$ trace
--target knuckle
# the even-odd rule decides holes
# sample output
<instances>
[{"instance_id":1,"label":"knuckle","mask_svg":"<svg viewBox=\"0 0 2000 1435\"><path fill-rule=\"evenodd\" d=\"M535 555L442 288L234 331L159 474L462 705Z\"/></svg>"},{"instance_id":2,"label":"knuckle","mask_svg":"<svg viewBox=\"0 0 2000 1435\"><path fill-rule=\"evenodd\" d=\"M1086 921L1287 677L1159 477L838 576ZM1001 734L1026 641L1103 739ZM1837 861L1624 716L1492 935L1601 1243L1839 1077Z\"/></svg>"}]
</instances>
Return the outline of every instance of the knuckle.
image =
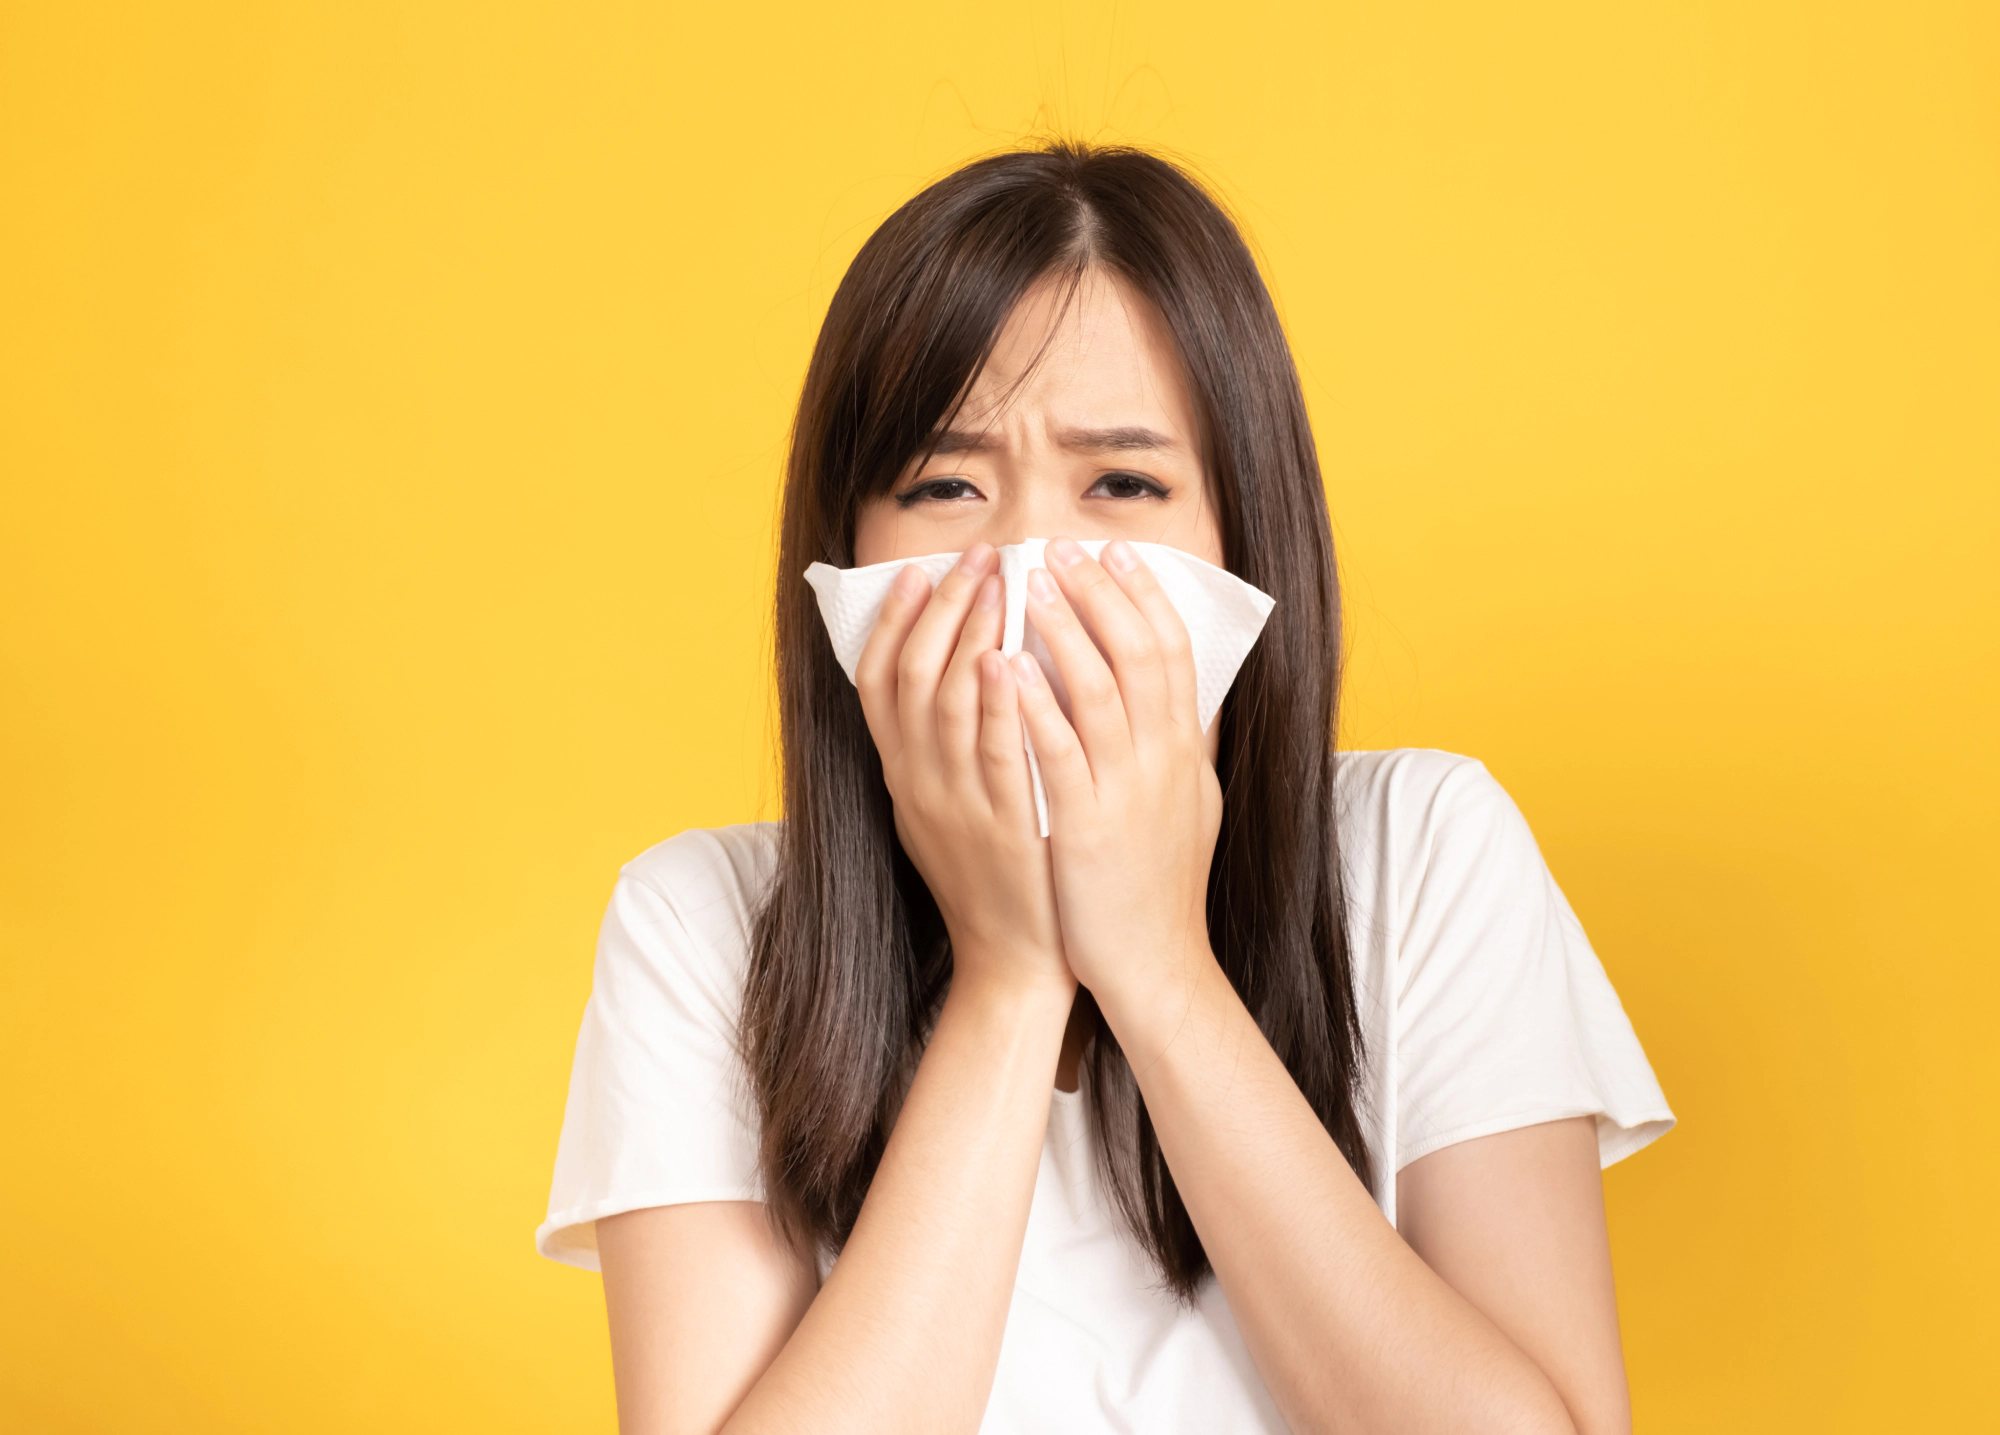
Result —
<instances>
[{"instance_id":1,"label":"knuckle","mask_svg":"<svg viewBox=\"0 0 2000 1435\"><path fill-rule=\"evenodd\" d=\"M976 705L960 697L940 704L940 718L942 723L955 732L968 730L978 725L979 711Z\"/></svg>"},{"instance_id":2,"label":"knuckle","mask_svg":"<svg viewBox=\"0 0 2000 1435\"><path fill-rule=\"evenodd\" d=\"M1046 604L1046 616L1036 616L1035 625L1047 636L1052 632L1064 634L1077 629L1079 625L1072 609L1064 600Z\"/></svg>"},{"instance_id":3,"label":"knuckle","mask_svg":"<svg viewBox=\"0 0 2000 1435\"><path fill-rule=\"evenodd\" d=\"M1162 645L1149 633L1140 633L1129 637L1124 645L1127 657L1131 660L1140 663L1153 663L1162 656Z\"/></svg>"},{"instance_id":4,"label":"knuckle","mask_svg":"<svg viewBox=\"0 0 2000 1435\"><path fill-rule=\"evenodd\" d=\"M1116 683L1107 672L1093 671L1072 684L1072 690L1081 701L1093 704L1106 704L1116 695Z\"/></svg>"}]
</instances>

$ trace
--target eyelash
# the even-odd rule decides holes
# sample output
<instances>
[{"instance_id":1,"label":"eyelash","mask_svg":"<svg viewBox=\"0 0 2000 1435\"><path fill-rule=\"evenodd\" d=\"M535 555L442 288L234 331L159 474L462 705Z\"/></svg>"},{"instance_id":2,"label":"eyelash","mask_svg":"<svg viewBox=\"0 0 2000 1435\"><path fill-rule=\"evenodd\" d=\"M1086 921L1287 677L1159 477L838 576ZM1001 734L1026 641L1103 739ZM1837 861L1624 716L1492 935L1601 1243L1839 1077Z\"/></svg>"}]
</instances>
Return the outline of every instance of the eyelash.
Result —
<instances>
[{"instance_id":1,"label":"eyelash","mask_svg":"<svg viewBox=\"0 0 2000 1435\"><path fill-rule=\"evenodd\" d=\"M976 490L969 480L959 477L941 477L927 480L896 496L897 505L905 508L927 501L951 502L970 496L964 492L945 494L942 490L958 487L976 494ZM1117 502L1137 499L1163 500L1171 495L1171 489L1144 475L1127 471L1114 471L1099 476L1092 486L1092 490L1112 480L1141 485L1143 492L1118 496Z\"/></svg>"},{"instance_id":2,"label":"eyelash","mask_svg":"<svg viewBox=\"0 0 2000 1435\"><path fill-rule=\"evenodd\" d=\"M952 501L968 496L965 494L953 494L948 497L939 491L956 485L976 493L969 480L955 477L944 477L927 480L896 496L897 505L907 508L925 500Z\"/></svg>"},{"instance_id":3,"label":"eyelash","mask_svg":"<svg viewBox=\"0 0 2000 1435\"><path fill-rule=\"evenodd\" d=\"M1144 475L1127 471L1114 471L1100 476L1092 486L1093 490L1102 484L1115 480L1139 485L1143 491L1138 494L1125 495L1126 499L1137 498L1158 500L1170 497L1171 490L1165 485Z\"/></svg>"}]
</instances>

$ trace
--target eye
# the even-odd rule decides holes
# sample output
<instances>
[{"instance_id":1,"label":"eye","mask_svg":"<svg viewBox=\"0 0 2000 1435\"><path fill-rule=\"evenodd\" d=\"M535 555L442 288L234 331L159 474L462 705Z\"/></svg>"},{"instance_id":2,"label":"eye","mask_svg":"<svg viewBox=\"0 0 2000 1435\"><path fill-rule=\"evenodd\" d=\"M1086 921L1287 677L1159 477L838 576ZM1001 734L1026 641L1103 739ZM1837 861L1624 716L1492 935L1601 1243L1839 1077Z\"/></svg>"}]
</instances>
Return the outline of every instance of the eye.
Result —
<instances>
[{"instance_id":1,"label":"eye","mask_svg":"<svg viewBox=\"0 0 2000 1435\"><path fill-rule=\"evenodd\" d=\"M965 478L948 476L926 480L895 496L898 505L906 508L924 502L954 502L983 497L971 482Z\"/></svg>"},{"instance_id":2,"label":"eye","mask_svg":"<svg viewBox=\"0 0 2000 1435\"><path fill-rule=\"evenodd\" d=\"M1103 475L1093 485L1086 496L1098 496L1121 500L1132 499L1163 499L1169 496L1170 491L1166 486L1147 476L1131 472L1121 471Z\"/></svg>"}]
</instances>

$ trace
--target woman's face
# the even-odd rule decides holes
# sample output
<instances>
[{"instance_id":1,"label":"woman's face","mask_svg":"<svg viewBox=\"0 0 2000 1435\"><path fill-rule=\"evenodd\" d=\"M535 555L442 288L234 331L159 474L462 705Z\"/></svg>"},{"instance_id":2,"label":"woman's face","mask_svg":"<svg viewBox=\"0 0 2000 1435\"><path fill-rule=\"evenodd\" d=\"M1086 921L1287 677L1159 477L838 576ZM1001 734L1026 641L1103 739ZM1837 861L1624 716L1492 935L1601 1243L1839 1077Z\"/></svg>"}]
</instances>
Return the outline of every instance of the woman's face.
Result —
<instances>
[{"instance_id":1,"label":"woman's face","mask_svg":"<svg viewBox=\"0 0 2000 1435\"><path fill-rule=\"evenodd\" d=\"M1006 322L989 360L968 391L966 402L927 463L906 469L888 493L864 503L856 526L855 563L862 565L1040 537L1137 540L1171 545L1221 567L1221 534L1200 461L1199 431L1177 350L1157 309L1120 279L1092 269L1063 313L1055 284L1044 282L1029 291Z\"/></svg>"}]
</instances>

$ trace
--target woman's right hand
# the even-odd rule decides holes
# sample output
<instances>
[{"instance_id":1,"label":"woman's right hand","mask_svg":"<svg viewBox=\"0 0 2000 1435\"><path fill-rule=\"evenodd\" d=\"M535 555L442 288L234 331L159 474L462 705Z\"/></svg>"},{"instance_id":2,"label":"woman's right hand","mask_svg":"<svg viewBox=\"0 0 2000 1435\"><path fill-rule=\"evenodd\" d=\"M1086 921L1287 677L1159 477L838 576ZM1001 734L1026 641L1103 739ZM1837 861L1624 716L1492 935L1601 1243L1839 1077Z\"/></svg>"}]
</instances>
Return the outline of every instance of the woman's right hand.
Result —
<instances>
[{"instance_id":1,"label":"woman's right hand","mask_svg":"<svg viewBox=\"0 0 2000 1435\"><path fill-rule=\"evenodd\" d=\"M926 574L913 564L902 570L855 669L857 686L893 802L897 835L939 905L953 944L955 984L992 979L1007 987L1074 989L1074 980L1063 956L1047 840L1040 838L1023 740L1016 679L999 654L1005 607L994 548L980 543L966 552L933 592Z\"/></svg>"}]
</instances>

